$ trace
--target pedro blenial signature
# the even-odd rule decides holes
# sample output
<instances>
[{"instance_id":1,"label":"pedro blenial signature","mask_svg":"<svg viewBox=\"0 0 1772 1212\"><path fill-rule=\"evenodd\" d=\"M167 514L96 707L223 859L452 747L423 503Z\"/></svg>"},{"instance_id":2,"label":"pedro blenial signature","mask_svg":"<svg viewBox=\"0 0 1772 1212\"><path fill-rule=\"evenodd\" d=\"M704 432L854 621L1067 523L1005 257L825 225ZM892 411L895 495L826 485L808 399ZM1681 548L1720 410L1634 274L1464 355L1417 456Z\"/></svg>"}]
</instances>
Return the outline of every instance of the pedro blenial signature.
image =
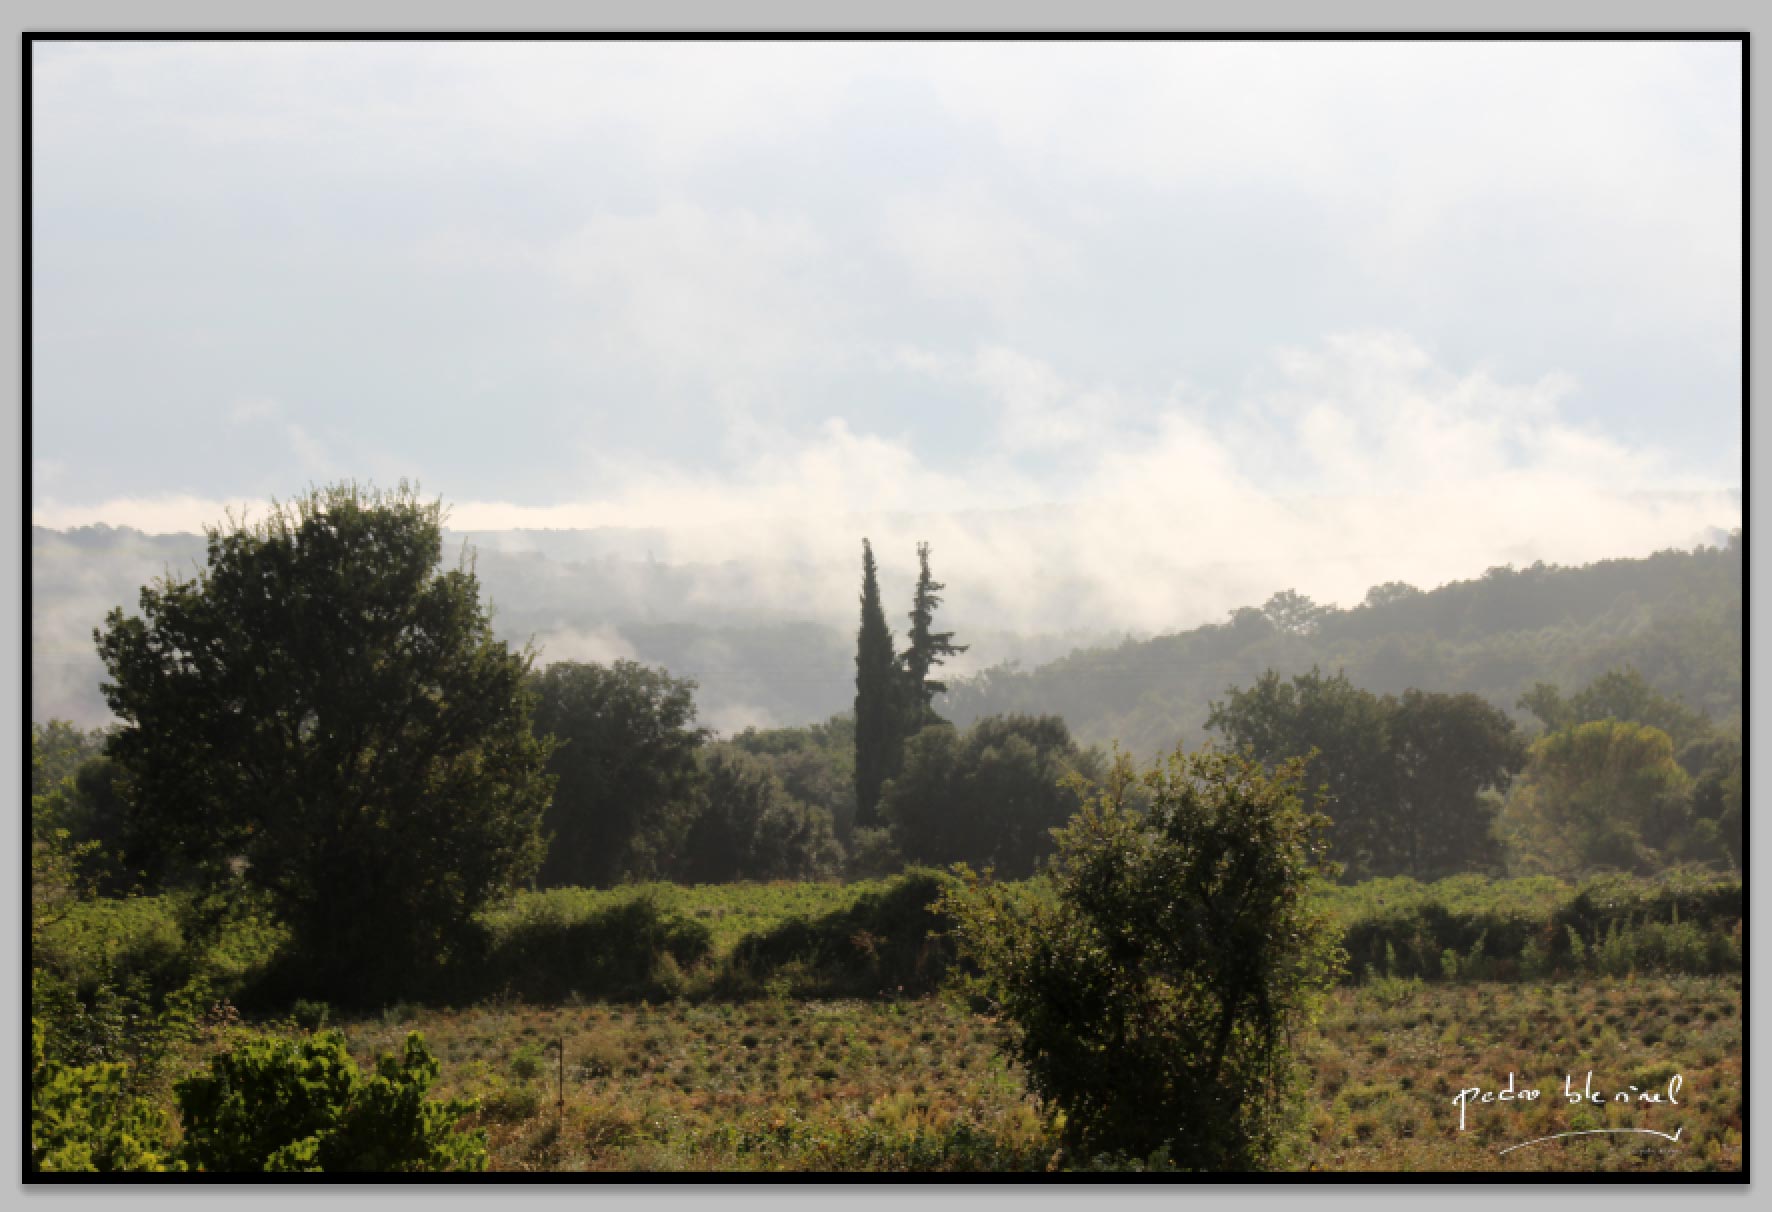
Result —
<instances>
[{"instance_id":1,"label":"pedro blenial signature","mask_svg":"<svg viewBox=\"0 0 1772 1212\"><path fill-rule=\"evenodd\" d=\"M1677 1074L1668 1079L1665 1088L1641 1088L1635 1085L1609 1093L1595 1088L1593 1072L1589 1070L1580 1089L1575 1087L1572 1075L1565 1074L1562 1096L1570 1105L1604 1105L1610 1103L1680 1106L1678 1095L1684 1078ZM1459 1131L1467 1130L1469 1109L1476 1104L1534 1103L1541 1098L1544 1092L1533 1086L1516 1084L1515 1074L1510 1072L1504 1085L1496 1089L1468 1085L1450 1100L1459 1109ZM1677 1143L1683 1131L1683 1126L1670 1133L1645 1127L1574 1129L1503 1147L1499 1152L1504 1154L1533 1145L1568 1137L1598 1135L1650 1135Z\"/></svg>"}]
</instances>

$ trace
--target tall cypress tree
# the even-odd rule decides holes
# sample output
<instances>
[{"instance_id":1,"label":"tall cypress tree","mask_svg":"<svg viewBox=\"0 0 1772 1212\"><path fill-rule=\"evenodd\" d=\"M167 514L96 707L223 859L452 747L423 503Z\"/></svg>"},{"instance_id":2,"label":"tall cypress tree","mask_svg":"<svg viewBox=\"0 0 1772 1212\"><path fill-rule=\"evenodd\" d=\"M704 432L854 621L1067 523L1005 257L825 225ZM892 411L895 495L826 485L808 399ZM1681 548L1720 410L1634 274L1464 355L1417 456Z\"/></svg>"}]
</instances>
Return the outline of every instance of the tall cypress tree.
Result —
<instances>
[{"instance_id":1,"label":"tall cypress tree","mask_svg":"<svg viewBox=\"0 0 1772 1212\"><path fill-rule=\"evenodd\" d=\"M882 785L894 772L900 747L899 669L895 656L892 635L885 621L871 546L864 537L861 617L856 656L855 746L856 826L870 827L879 825L878 804Z\"/></svg>"},{"instance_id":2,"label":"tall cypress tree","mask_svg":"<svg viewBox=\"0 0 1772 1212\"><path fill-rule=\"evenodd\" d=\"M945 691L945 683L929 678L932 667L946 663L943 658L965 652L967 647L951 643L954 632L933 632L933 615L942 600L938 593L946 586L933 580L929 564L929 544L920 542L917 548L920 570L911 613L910 645L902 655L905 678L905 731L908 736L936 718L932 704L934 696Z\"/></svg>"}]
</instances>

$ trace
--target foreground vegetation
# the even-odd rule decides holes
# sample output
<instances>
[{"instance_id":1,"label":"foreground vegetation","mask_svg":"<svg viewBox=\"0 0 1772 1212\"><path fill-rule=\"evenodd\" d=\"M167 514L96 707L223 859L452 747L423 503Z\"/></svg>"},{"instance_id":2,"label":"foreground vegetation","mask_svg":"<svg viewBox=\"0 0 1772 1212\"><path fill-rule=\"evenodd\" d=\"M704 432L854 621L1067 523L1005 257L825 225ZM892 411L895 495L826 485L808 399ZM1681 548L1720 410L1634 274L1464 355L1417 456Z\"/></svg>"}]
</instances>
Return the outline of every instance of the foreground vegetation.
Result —
<instances>
[{"instance_id":1,"label":"foreground vegetation","mask_svg":"<svg viewBox=\"0 0 1772 1212\"><path fill-rule=\"evenodd\" d=\"M402 1007L342 1024L351 1051L362 1060L397 1049L409 1030L421 1029L443 1062L442 1095L478 1098L494 1170L774 1170L985 1171L1087 1166L1090 1160L1061 1157L1057 1133L999 1053L1003 1028L944 998L899 1001L761 999L739 1003L557 1006L498 1003L455 1011ZM1742 1160L1741 982L1736 978L1653 978L1513 985L1380 984L1337 991L1300 1050L1308 1075L1306 1142L1295 1168L1329 1170L1739 1170ZM1580 1086L1589 1070L1609 1089L1664 1084L1676 1072L1684 1078L1680 1108L1572 1108L1560 1095L1565 1072ZM1511 1071L1547 1092L1535 1106L1476 1106L1461 1134L1453 1098L1467 1081L1499 1085ZM1508 1145L1590 1124L1682 1129L1677 1145L1649 1136L1600 1136L1555 1141L1500 1155ZM565 1106L557 1107L557 1039L565 1043Z\"/></svg>"}]
</instances>

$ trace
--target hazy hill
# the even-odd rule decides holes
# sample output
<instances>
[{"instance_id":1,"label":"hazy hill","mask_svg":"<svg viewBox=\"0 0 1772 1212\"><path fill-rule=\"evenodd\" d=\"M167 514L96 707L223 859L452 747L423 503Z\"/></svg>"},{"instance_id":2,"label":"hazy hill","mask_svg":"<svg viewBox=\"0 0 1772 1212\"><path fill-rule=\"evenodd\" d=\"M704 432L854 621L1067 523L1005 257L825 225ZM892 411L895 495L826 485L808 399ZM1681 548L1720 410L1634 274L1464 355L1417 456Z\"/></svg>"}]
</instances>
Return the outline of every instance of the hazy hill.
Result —
<instances>
[{"instance_id":1,"label":"hazy hill","mask_svg":"<svg viewBox=\"0 0 1772 1212\"><path fill-rule=\"evenodd\" d=\"M1341 668L1368 689L1474 689L1511 712L1520 693L1538 679L1574 687L1607 668L1633 662L1656 686L1721 719L1740 712L1742 666L1741 559L1738 543L1565 568L1499 569L1425 593L1394 585L1374 589L1356 609L1314 611L1304 601L1236 611L1226 623L1111 646L1122 632L1079 611L1073 631L1032 635L978 626L957 611L968 600L966 567L943 567L959 641L970 645L942 710L959 722L1006 710L1058 712L1088 741L1119 740L1143 754L1200 739L1209 701L1271 667L1286 672ZM800 567L668 562L652 558L657 535L615 530L449 534L448 559L470 544L500 638L538 646L541 661L636 659L697 680L701 720L720 731L814 722L851 707L854 629L846 590L841 611L787 613L755 591L758 583L801 583L809 571ZM32 717L97 725L108 720L91 633L111 607L135 608L139 586L168 571L187 577L203 564L203 538L98 526L62 531L32 527Z\"/></svg>"},{"instance_id":2,"label":"hazy hill","mask_svg":"<svg viewBox=\"0 0 1772 1212\"><path fill-rule=\"evenodd\" d=\"M1571 567L1502 568L1425 593L1402 585L1377 586L1357 608L1313 610L1307 600L1273 600L1266 609L1241 609L1224 623L1072 655L1029 672L999 667L952 687L943 710L958 723L1005 711L1057 712L1083 740L1117 741L1143 755L1203 739L1208 705L1231 685L1246 686L1269 667L1290 675L1311 669L1344 670L1353 682L1376 692L1399 692L1407 688L1476 692L1523 720L1516 701L1534 682L1547 681L1572 689L1610 668L1633 664L1652 684L1723 723L1740 720L1743 669L1742 558L1739 539L1723 545Z\"/></svg>"}]
</instances>

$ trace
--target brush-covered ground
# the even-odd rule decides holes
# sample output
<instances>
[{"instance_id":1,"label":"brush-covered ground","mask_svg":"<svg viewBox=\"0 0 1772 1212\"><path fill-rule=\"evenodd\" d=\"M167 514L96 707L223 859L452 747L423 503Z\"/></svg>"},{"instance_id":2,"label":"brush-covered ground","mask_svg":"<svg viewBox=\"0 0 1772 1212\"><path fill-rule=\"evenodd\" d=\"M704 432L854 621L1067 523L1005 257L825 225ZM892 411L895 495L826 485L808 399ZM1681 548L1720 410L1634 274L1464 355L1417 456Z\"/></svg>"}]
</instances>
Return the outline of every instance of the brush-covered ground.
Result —
<instances>
[{"instance_id":1,"label":"brush-covered ground","mask_svg":"<svg viewBox=\"0 0 1772 1212\"><path fill-rule=\"evenodd\" d=\"M912 1171L1044 1170L1057 1165L1056 1133L997 1049L1002 1028L941 996L902 1001L800 1000L612 1005L484 1004L465 1010L390 1009L378 1017L338 1023L360 1061L396 1049L408 1030L421 1030L444 1065L436 1093L478 1097L496 1171L837 1170ZM1388 979L1336 991L1302 1047L1310 1078L1305 1121L1293 1167L1329 1171L1739 1171L1743 1159L1742 984L1738 975L1517 983L1431 983ZM1537 1101L1470 1102L1463 1131L1454 1098L1465 1088L1499 1091L1513 1073L1515 1090L1537 1088ZM1677 1104L1609 1101L1617 1091L1660 1092L1678 1075ZM1606 1103L1573 1105L1563 1095L1566 1074L1584 1091L1589 1072ZM1589 1134L1501 1150L1556 1133L1640 1127L1677 1135ZM564 1108L556 1105L561 1069L554 1042L564 1042Z\"/></svg>"},{"instance_id":2,"label":"brush-covered ground","mask_svg":"<svg viewBox=\"0 0 1772 1212\"><path fill-rule=\"evenodd\" d=\"M1090 1164L1060 1155L1057 1132L998 1053L1002 1028L938 994L953 970L950 924L931 908L951 876L921 871L867 884L667 885L525 892L485 911L471 960L401 994L411 1000L375 1014L337 1014L277 966L288 932L248 902L235 907L216 932L185 938L177 896L84 902L33 943L40 974L97 1006L105 989L177 990L193 979L263 1029L292 1032L333 1020L361 1062L398 1048L408 1030L421 1030L444 1066L437 1094L478 1097L496 1170L1034 1170ZM1347 952L1347 971L1318 1022L1299 1042L1310 1084L1292 1167L1328 1170L1737 1170L1741 1169L1743 900L1740 880L1709 872L1671 872L1653 878L1380 880L1318 892ZM1571 1103L1562 1094L1565 1075L1585 1091L1589 1072L1602 1094L1660 1092L1678 1075L1678 1104ZM216 1032L202 1032L163 1067L161 1100L171 1112L170 1082L223 1046ZM1459 1129L1458 1092L1505 1088L1540 1090L1537 1101L1472 1102ZM557 1040L565 1042L565 1109L556 1107ZM1584 1134L1502 1150L1563 1131ZM1045 895L1038 880L1018 894Z\"/></svg>"}]
</instances>

